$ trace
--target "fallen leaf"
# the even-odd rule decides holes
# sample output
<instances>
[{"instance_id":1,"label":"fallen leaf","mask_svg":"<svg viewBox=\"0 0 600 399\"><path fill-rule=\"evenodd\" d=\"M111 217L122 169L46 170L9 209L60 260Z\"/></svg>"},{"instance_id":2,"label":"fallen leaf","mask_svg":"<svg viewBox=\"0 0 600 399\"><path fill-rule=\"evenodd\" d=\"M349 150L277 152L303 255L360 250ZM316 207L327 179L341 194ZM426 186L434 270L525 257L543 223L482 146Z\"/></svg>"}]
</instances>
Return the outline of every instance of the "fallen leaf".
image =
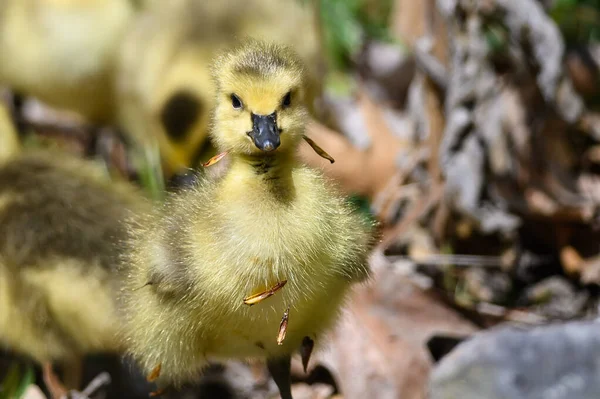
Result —
<instances>
[{"instance_id":1,"label":"fallen leaf","mask_svg":"<svg viewBox=\"0 0 600 399\"><path fill-rule=\"evenodd\" d=\"M323 352L318 352L312 357L333 372L344 399L365 398L386 398L421 399L426 397L425 385L432 366L432 359L427 348L427 342L431 336L440 334L464 336L472 334L477 328L429 294L416 288L377 254L372 261L374 276L370 284L359 287L354 293L347 310Z\"/></svg>"}]
</instances>

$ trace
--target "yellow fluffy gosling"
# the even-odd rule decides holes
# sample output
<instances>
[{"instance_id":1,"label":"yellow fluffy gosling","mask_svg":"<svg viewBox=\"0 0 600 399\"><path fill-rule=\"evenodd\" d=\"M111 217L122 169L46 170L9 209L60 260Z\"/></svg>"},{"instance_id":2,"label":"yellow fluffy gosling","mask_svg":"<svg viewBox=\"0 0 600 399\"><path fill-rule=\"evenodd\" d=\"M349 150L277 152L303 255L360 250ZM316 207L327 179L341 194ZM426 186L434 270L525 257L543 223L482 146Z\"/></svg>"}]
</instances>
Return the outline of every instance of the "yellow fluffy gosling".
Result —
<instances>
[{"instance_id":1,"label":"yellow fluffy gosling","mask_svg":"<svg viewBox=\"0 0 600 399\"><path fill-rule=\"evenodd\" d=\"M64 382L76 390L78 381L77 369L84 354L119 352L123 349L117 333L119 323L114 304L115 267L118 259L114 244L125 236L121 219L142 204L142 196L124 183L111 182L100 169L83 160L60 153L31 151L27 153L14 155L0 163L0 345L27 356L43 364L52 363L67 364L72 378Z\"/></svg>"},{"instance_id":2,"label":"yellow fluffy gosling","mask_svg":"<svg viewBox=\"0 0 600 399\"><path fill-rule=\"evenodd\" d=\"M373 226L345 201L319 172L300 164L295 154L304 134L307 112L304 103L306 89L303 66L296 53L285 47L251 40L218 58L213 69L217 88L212 138L220 149L227 152L232 164L221 178L199 180L196 186L172 196L162 208L131 223L129 248L123 262L122 310L126 317L124 333L131 353L160 386L177 385L196 378L209 359L264 358L284 399L290 399L290 356L299 349L310 353L313 341L321 341L325 332L333 325L352 283L362 281L368 276L367 255L373 240Z\"/></svg>"}]
</instances>

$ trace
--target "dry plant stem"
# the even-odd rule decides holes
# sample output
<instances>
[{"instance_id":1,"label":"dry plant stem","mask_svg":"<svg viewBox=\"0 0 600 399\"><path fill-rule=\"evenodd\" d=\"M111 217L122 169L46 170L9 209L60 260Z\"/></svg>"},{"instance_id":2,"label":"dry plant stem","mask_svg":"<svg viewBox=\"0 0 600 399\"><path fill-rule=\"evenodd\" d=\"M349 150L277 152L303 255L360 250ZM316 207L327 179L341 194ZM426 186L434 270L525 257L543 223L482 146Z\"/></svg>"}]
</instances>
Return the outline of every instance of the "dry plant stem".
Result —
<instances>
[{"instance_id":1,"label":"dry plant stem","mask_svg":"<svg viewBox=\"0 0 600 399\"><path fill-rule=\"evenodd\" d=\"M284 280L279 282L274 286L263 292L246 297L243 301L246 305L252 306L259 303L275 294L279 290L284 287L288 280Z\"/></svg>"},{"instance_id":2,"label":"dry plant stem","mask_svg":"<svg viewBox=\"0 0 600 399\"><path fill-rule=\"evenodd\" d=\"M332 164L336 161L330 155L319 146L311 139L307 136L303 134L303 138L319 156L330 161L331 165Z\"/></svg>"},{"instance_id":3,"label":"dry plant stem","mask_svg":"<svg viewBox=\"0 0 600 399\"><path fill-rule=\"evenodd\" d=\"M103 372L95 377L88 385L84 390L80 392L73 390L69 391L67 395L63 398L74 399L90 399L92 395L102 387L110 383L111 381L110 375L106 372Z\"/></svg>"},{"instance_id":4,"label":"dry plant stem","mask_svg":"<svg viewBox=\"0 0 600 399\"><path fill-rule=\"evenodd\" d=\"M285 340L287 329L289 318L289 306L284 313L280 325L277 339L277 343L278 345L282 345L284 340Z\"/></svg>"},{"instance_id":5,"label":"dry plant stem","mask_svg":"<svg viewBox=\"0 0 600 399\"><path fill-rule=\"evenodd\" d=\"M51 362L47 362L42 365L43 373L43 379L45 384L47 388L50 393L52 399L61 399L67 397L68 391L65 387L60 381L54 372L52 366Z\"/></svg>"},{"instance_id":6,"label":"dry plant stem","mask_svg":"<svg viewBox=\"0 0 600 399\"><path fill-rule=\"evenodd\" d=\"M432 254L426 256L414 258L414 257L399 255L387 256L387 259L391 261L401 261L406 260L416 263L440 266L452 265L453 266L479 267L494 268L501 268L507 266L503 258L499 256L468 255L452 254Z\"/></svg>"},{"instance_id":7,"label":"dry plant stem","mask_svg":"<svg viewBox=\"0 0 600 399\"><path fill-rule=\"evenodd\" d=\"M540 315L530 312L505 308L506 307L484 302L482 302L475 305L472 309L483 315L499 319L505 321L515 322L532 325L539 325L548 322L546 318Z\"/></svg>"},{"instance_id":8,"label":"dry plant stem","mask_svg":"<svg viewBox=\"0 0 600 399\"><path fill-rule=\"evenodd\" d=\"M428 77L424 79L425 98L426 114L428 121L429 132L427 146L432 149L427 165L430 178L437 183L441 183L443 180L442 172L440 168L439 152L437 150L440 146L444 132L445 120L442 110L443 106L437 93L433 83Z\"/></svg>"},{"instance_id":9,"label":"dry plant stem","mask_svg":"<svg viewBox=\"0 0 600 399\"><path fill-rule=\"evenodd\" d=\"M111 381L111 377L107 372L103 372L98 375L89 383L85 389L81 392L84 397L89 397L95 393L99 389L103 386L108 385Z\"/></svg>"},{"instance_id":10,"label":"dry plant stem","mask_svg":"<svg viewBox=\"0 0 600 399\"><path fill-rule=\"evenodd\" d=\"M161 371L162 363L159 363L150 373L147 377L147 381L149 382L153 382L157 380L160 375Z\"/></svg>"}]
</instances>

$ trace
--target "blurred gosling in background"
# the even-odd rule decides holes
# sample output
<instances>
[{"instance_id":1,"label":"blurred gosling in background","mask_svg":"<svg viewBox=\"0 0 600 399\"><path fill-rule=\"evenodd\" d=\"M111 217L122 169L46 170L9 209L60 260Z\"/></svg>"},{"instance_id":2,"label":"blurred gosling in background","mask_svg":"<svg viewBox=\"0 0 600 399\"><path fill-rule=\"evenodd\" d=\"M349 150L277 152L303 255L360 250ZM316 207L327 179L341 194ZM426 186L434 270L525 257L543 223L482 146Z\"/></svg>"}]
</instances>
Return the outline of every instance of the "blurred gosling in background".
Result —
<instances>
[{"instance_id":1,"label":"blurred gosling in background","mask_svg":"<svg viewBox=\"0 0 600 399\"><path fill-rule=\"evenodd\" d=\"M114 299L115 274L118 252L115 248L125 235L121 221L132 211L136 211L145 204L143 197L129 183L110 181L103 169L92 163L61 152L34 150L22 153L5 154L0 162L0 345L43 364L53 363L67 365L67 386L78 388L81 359L85 354L102 353L121 353L123 346L117 335L120 323L115 312ZM5 127L0 126L0 142L13 141Z\"/></svg>"}]
</instances>

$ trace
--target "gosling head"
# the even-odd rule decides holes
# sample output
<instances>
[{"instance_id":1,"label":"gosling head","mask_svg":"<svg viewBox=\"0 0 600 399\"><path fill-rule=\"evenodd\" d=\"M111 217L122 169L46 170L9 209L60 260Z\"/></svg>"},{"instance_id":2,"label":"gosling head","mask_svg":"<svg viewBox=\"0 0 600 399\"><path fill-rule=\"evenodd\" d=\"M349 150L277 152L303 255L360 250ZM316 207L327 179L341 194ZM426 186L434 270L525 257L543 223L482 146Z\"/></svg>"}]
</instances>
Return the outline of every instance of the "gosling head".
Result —
<instances>
[{"instance_id":1,"label":"gosling head","mask_svg":"<svg viewBox=\"0 0 600 399\"><path fill-rule=\"evenodd\" d=\"M293 151L301 140L307 116L307 112L304 102L305 89L304 84L304 71L302 63L296 53L284 46L251 40L218 57L213 67L217 97L212 136L215 143L220 149L234 154L259 155Z\"/></svg>"}]
</instances>

